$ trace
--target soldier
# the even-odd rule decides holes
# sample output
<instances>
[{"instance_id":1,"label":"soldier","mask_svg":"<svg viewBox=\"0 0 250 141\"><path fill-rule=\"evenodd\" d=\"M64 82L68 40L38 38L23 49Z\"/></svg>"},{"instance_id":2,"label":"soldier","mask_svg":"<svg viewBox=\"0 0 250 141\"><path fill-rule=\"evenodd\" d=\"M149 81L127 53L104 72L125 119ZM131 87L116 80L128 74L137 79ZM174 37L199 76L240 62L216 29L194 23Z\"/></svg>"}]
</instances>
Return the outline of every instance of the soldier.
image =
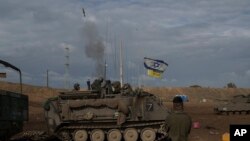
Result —
<instances>
[{"instance_id":1,"label":"soldier","mask_svg":"<svg viewBox=\"0 0 250 141\"><path fill-rule=\"evenodd\" d=\"M101 87L103 82L103 78L101 77L98 79L94 80L94 81L91 85L92 90L94 90L100 92L101 92Z\"/></svg>"},{"instance_id":2,"label":"soldier","mask_svg":"<svg viewBox=\"0 0 250 141\"><path fill-rule=\"evenodd\" d=\"M91 83L89 79L87 81L87 86L89 91L91 88L90 87L90 83Z\"/></svg>"},{"instance_id":3,"label":"soldier","mask_svg":"<svg viewBox=\"0 0 250 141\"><path fill-rule=\"evenodd\" d=\"M111 82L110 80L106 80L106 86L105 84L106 94L113 94Z\"/></svg>"},{"instance_id":4,"label":"soldier","mask_svg":"<svg viewBox=\"0 0 250 141\"><path fill-rule=\"evenodd\" d=\"M125 83L122 88L123 93L127 95L132 95L133 94L133 90L130 84L126 83Z\"/></svg>"},{"instance_id":5,"label":"soldier","mask_svg":"<svg viewBox=\"0 0 250 141\"><path fill-rule=\"evenodd\" d=\"M188 136L190 132L192 123L191 117L186 113L184 111L183 105L183 101L181 97L178 96L173 99L173 112L168 116L167 117L165 123L166 129L168 133L169 140L172 141L186 141L188 140Z\"/></svg>"},{"instance_id":6,"label":"soldier","mask_svg":"<svg viewBox=\"0 0 250 141\"><path fill-rule=\"evenodd\" d=\"M79 91L80 89L80 84L79 83L75 83L74 86L74 91Z\"/></svg>"},{"instance_id":7,"label":"soldier","mask_svg":"<svg viewBox=\"0 0 250 141\"><path fill-rule=\"evenodd\" d=\"M112 88L113 94L117 94L120 93L121 89L121 85L119 81L115 81L111 84L112 86Z\"/></svg>"}]
</instances>

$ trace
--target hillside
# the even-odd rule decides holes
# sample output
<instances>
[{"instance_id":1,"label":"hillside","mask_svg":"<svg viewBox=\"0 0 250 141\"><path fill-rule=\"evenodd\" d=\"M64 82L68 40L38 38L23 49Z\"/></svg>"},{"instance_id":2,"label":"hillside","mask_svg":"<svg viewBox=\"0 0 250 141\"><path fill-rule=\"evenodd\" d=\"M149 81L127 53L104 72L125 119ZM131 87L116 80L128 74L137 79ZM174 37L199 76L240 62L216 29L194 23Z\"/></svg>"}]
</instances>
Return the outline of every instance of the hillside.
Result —
<instances>
[{"instance_id":1,"label":"hillside","mask_svg":"<svg viewBox=\"0 0 250 141\"><path fill-rule=\"evenodd\" d=\"M169 101L177 94L183 94L187 95L192 102L200 102L200 100L205 99L209 101L217 101L228 99L233 96L236 95L246 95L250 94L250 88L201 88L181 87L145 87L144 90L156 95L162 98L165 102ZM31 102L42 102L48 98L50 97L57 96L59 91L63 91L63 89L57 89L38 86L36 86L24 84L23 87L23 94L28 95ZM19 84L8 82L4 82L0 81L0 89L12 91L16 92L20 92L20 88Z\"/></svg>"},{"instance_id":2,"label":"hillside","mask_svg":"<svg viewBox=\"0 0 250 141\"><path fill-rule=\"evenodd\" d=\"M187 95L190 101L193 102L199 102L203 100L204 99L206 99L207 102L216 102L218 101L230 99L232 96L237 95L246 95L250 94L250 88L197 88L185 87L181 88L173 87L175 88L164 87L166 88L161 87L157 88L158 87L153 87L151 88L144 88L144 90L154 94L162 98L164 102L165 101L168 101L172 99L176 94L183 94Z\"/></svg>"}]
</instances>

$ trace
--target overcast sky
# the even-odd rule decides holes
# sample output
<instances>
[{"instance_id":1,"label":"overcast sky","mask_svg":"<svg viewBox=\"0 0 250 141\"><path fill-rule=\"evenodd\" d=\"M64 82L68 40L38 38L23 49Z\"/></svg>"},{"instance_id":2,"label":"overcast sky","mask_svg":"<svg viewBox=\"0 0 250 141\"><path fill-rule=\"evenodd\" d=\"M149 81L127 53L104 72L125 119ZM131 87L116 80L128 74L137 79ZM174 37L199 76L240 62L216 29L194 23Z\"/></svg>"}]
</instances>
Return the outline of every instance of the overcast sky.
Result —
<instances>
[{"instance_id":1,"label":"overcast sky","mask_svg":"<svg viewBox=\"0 0 250 141\"><path fill-rule=\"evenodd\" d=\"M87 43L89 42L86 33L95 32L91 35L103 45L101 57L102 61L105 59L107 63L107 77L113 80L119 80L119 48L122 42L123 49L124 65L124 77L125 81L137 86L139 84L151 86L188 86L197 84L206 87L224 87L228 82L233 82L239 87L250 87L250 0L244 0L133 0L32 0L0 0L0 59L7 61L21 69L23 73L23 82L29 84L46 86L46 70L49 70L49 85L52 87L64 87L65 79L66 47L70 48L69 59L69 80L71 85L77 81L82 87L86 87L86 80L97 76L96 72L97 60L90 55L86 54ZM165 60L169 65L164 74L162 79L151 78L146 75L146 71L143 65L143 57L147 57ZM11 70L7 69L0 65L0 72L7 72L7 78L1 80L8 81L18 82L18 75ZM82 14L82 7L85 11L86 17Z\"/></svg>"}]
</instances>

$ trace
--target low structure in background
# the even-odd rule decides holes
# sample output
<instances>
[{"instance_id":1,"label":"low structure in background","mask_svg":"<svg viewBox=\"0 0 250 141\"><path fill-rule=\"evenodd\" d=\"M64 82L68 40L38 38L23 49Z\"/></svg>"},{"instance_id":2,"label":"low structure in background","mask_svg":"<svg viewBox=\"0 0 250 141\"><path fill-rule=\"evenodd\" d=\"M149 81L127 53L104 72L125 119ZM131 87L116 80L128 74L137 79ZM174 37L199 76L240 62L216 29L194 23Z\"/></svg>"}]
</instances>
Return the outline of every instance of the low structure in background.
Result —
<instances>
[{"instance_id":1,"label":"low structure in background","mask_svg":"<svg viewBox=\"0 0 250 141\"><path fill-rule=\"evenodd\" d=\"M189 97L187 95L183 94L178 94L174 96L177 97L181 97L182 101L184 102L188 102L189 101Z\"/></svg>"},{"instance_id":2,"label":"low structure in background","mask_svg":"<svg viewBox=\"0 0 250 141\"><path fill-rule=\"evenodd\" d=\"M4 65L5 67L9 67L19 72L20 76L20 93L13 92L4 90L0 90L0 140L7 140L13 135L17 133L22 131L23 127L23 123L24 121L28 121L28 96L22 94L22 77L20 69L14 66L9 63L2 60L0 60L0 64ZM6 78L6 73L2 73L1 76L5 76Z\"/></svg>"}]
</instances>

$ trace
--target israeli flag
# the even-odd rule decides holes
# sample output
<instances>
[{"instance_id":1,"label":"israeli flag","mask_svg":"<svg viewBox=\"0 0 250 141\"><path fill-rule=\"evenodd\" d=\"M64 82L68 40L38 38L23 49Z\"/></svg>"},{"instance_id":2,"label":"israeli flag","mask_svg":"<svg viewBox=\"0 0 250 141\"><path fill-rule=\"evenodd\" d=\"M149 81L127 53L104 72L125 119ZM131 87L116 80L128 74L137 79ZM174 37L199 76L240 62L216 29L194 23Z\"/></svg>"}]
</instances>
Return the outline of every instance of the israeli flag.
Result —
<instances>
[{"instance_id":1,"label":"israeli flag","mask_svg":"<svg viewBox=\"0 0 250 141\"><path fill-rule=\"evenodd\" d=\"M154 71L163 73L166 69L168 65L167 63L161 60L153 59L145 57L144 58L144 64L145 68L150 69L148 70L152 70Z\"/></svg>"}]
</instances>

